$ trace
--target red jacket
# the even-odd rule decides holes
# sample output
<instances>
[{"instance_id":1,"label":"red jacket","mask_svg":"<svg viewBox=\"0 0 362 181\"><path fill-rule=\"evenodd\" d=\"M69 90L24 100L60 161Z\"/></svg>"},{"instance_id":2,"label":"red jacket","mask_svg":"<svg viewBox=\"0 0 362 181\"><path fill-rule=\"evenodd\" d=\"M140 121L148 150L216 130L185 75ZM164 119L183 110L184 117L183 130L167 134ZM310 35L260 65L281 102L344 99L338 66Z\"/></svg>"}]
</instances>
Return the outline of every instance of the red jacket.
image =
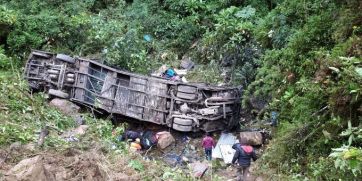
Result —
<instances>
[{"instance_id":1,"label":"red jacket","mask_svg":"<svg viewBox=\"0 0 362 181\"><path fill-rule=\"evenodd\" d=\"M214 147L215 145L215 143L212 137L208 136L207 135L204 139L203 137L202 143L202 147L205 148L209 148L207 149Z\"/></svg>"}]
</instances>

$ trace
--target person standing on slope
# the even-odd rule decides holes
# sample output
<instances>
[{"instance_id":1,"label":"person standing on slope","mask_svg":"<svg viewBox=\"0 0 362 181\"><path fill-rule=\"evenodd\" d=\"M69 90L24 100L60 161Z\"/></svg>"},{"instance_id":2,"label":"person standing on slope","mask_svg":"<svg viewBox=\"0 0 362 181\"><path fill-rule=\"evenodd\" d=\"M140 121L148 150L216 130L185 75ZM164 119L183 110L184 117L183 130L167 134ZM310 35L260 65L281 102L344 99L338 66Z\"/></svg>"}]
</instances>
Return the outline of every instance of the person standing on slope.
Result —
<instances>
[{"instance_id":1,"label":"person standing on slope","mask_svg":"<svg viewBox=\"0 0 362 181\"><path fill-rule=\"evenodd\" d=\"M247 180L249 174L249 170L251 162L251 159L253 159L253 161L256 161L257 157L256 156L255 151L253 147L249 145L247 145L247 140L242 138L239 142L233 145L232 148L236 150L236 151L232 160L232 164L235 164L236 161L238 161L238 180L240 180L242 175L242 180L245 181Z\"/></svg>"},{"instance_id":2,"label":"person standing on slope","mask_svg":"<svg viewBox=\"0 0 362 181\"><path fill-rule=\"evenodd\" d=\"M211 160L212 158L212 149L215 145L215 142L213 138L212 138L210 133L206 133L206 136L203 138L202 143L202 147L203 147L205 151L205 155L207 160Z\"/></svg>"}]
</instances>

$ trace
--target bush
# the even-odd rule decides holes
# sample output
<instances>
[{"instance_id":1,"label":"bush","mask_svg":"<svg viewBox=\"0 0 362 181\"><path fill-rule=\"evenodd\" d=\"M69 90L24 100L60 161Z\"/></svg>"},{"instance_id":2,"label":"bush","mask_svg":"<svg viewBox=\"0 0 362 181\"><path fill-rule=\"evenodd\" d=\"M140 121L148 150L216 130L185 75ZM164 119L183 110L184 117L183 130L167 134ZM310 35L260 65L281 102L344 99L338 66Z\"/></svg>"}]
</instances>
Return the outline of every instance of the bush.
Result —
<instances>
[{"instance_id":1,"label":"bush","mask_svg":"<svg viewBox=\"0 0 362 181\"><path fill-rule=\"evenodd\" d=\"M10 69L11 67L11 62L10 58L8 58L5 54L5 53L4 49L0 46L0 69L7 70L5 69Z\"/></svg>"}]
</instances>

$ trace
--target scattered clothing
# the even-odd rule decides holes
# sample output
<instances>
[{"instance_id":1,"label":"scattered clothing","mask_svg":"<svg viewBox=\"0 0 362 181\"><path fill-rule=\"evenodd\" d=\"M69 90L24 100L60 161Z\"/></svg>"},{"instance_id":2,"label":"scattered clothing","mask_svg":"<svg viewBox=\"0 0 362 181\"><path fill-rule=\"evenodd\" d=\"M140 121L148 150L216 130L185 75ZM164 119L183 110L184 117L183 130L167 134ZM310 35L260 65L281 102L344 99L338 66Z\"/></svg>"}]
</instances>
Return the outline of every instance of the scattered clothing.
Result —
<instances>
[{"instance_id":1,"label":"scattered clothing","mask_svg":"<svg viewBox=\"0 0 362 181\"><path fill-rule=\"evenodd\" d=\"M131 139L133 141L136 139L140 137L140 133L139 132L128 130L130 131L126 131L126 132L125 136L126 134L126 139Z\"/></svg>"},{"instance_id":2,"label":"scattered clothing","mask_svg":"<svg viewBox=\"0 0 362 181\"><path fill-rule=\"evenodd\" d=\"M141 143L132 142L130 146L130 150L134 151L138 151L142 149L142 148L140 144Z\"/></svg>"},{"instance_id":3,"label":"scattered clothing","mask_svg":"<svg viewBox=\"0 0 362 181\"><path fill-rule=\"evenodd\" d=\"M173 68L169 68L163 73L162 77L163 77L172 81L180 81L181 78L180 77Z\"/></svg>"},{"instance_id":4,"label":"scattered clothing","mask_svg":"<svg viewBox=\"0 0 362 181\"><path fill-rule=\"evenodd\" d=\"M185 134L183 134L181 138L181 141L184 143L188 142L190 140L188 136Z\"/></svg>"},{"instance_id":5,"label":"scattered clothing","mask_svg":"<svg viewBox=\"0 0 362 181\"><path fill-rule=\"evenodd\" d=\"M147 130L147 132L146 130L142 136L141 143L141 144L144 149L148 149L157 144L157 140L155 134L151 131Z\"/></svg>"},{"instance_id":6,"label":"scattered clothing","mask_svg":"<svg viewBox=\"0 0 362 181\"><path fill-rule=\"evenodd\" d=\"M181 164L182 160L180 156L178 154L174 153L166 153L163 157L163 159L166 163L172 167L174 167L179 164Z\"/></svg>"},{"instance_id":7,"label":"scattered clothing","mask_svg":"<svg viewBox=\"0 0 362 181\"><path fill-rule=\"evenodd\" d=\"M169 68L165 71L165 76L166 78L170 78L170 79L175 76L177 75L175 71L173 70L175 69Z\"/></svg>"},{"instance_id":8,"label":"scattered clothing","mask_svg":"<svg viewBox=\"0 0 362 181\"><path fill-rule=\"evenodd\" d=\"M118 137L118 140L121 141L127 141L129 140L134 141L141 136L139 132L134 131L130 130L126 130L128 131L124 132L124 134Z\"/></svg>"}]
</instances>

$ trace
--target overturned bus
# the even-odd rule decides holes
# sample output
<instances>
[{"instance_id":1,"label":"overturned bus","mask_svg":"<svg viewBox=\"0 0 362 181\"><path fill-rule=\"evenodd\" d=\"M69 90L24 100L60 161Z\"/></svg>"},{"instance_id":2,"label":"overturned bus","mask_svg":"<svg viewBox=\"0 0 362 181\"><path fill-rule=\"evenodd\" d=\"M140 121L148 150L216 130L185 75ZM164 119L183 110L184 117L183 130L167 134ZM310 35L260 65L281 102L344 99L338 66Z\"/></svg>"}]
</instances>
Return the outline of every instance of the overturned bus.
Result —
<instances>
[{"instance_id":1,"label":"overturned bus","mask_svg":"<svg viewBox=\"0 0 362 181\"><path fill-rule=\"evenodd\" d=\"M176 130L185 132L194 131L212 131L230 129L238 125L240 109L240 90L235 87L228 87L212 86L201 83L184 83L167 80L162 78L145 76L119 70L105 65L93 60L65 55L33 50L27 61L24 74L25 79L27 80L31 89L36 90L43 91L52 96L68 99L73 102L82 105L88 106L99 111L108 113L115 117L125 116L139 121L150 122L157 124L166 126Z\"/></svg>"}]
</instances>

